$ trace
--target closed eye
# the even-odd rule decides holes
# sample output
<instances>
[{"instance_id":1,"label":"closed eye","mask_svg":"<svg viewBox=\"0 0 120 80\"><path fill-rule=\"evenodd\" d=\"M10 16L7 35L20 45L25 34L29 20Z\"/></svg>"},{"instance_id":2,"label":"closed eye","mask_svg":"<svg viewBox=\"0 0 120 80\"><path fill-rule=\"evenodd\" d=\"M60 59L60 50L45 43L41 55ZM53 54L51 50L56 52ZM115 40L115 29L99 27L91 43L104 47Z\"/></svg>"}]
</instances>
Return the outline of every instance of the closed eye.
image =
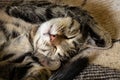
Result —
<instances>
[{"instance_id":1,"label":"closed eye","mask_svg":"<svg viewBox=\"0 0 120 80\"><path fill-rule=\"evenodd\" d=\"M77 36L73 36L69 37L65 35L64 36L63 35L64 39L72 39L76 37Z\"/></svg>"}]
</instances>

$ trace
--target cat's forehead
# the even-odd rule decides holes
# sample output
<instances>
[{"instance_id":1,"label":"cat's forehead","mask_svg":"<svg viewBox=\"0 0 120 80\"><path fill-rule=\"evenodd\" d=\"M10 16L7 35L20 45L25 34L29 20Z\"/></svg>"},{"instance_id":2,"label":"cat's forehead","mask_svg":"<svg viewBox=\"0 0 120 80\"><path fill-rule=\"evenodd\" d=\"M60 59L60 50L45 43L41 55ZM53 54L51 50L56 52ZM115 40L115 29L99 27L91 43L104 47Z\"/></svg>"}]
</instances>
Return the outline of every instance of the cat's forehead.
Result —
<instances>
[{"instance_id":1,"label":"cat's forehead","mask_svg":"<svg viewBox=\"0 0 120 80\"><path fill-rule=\"evenodd\" d=\"M51 24L56 24L61 25L59 24L65 25L69 25L67 24L72 22L72 18L70 17L62 17L60 18L55 18L50 20L45 23L48 24L46 23Z\"/></svg>"},{"instance_id":2,"label":"cat's forehead","mask_svg":"<svg viewBox=\"0 0 120 80\"><path fill-rule=\"evenodd\" d=\"M61 20L67 21L71 21L72 18L70 17L58 17L60 18L55 18L49 21L63 21Z\"/></svg>"},{"instance_id":3,"label":"cat's forehead","mask_svg":"<svg viewBox=\"0 0 120 80\"><path fill-rule=\"evenodd\" d=\"M80 25L78 21L77 23L77 20L76 20L71 17L62 17L58 18L54 18L50 20L45 22L42 24L41 23L41 27L46 28L48 28L50 26L51 27L55 27L53 28L58 27L63 27L63 28L73 25L73 23ZM76 24L76 26L77 26L77 25Z\"/></svg>"},{"instance_id":4,"label":"cat's forehead","mask_svg":"<svg viewBox=\"0 0 120 80\"><path fill-rule=\"evenodd\" d=\"M79 30L80 24L79 22L71 17L60 17L58 18L54 18L41 24L38 30L39 33L42 34L47 34L45 33L54 34L52 35L67 33L68 34L70 32L74 31L74 32Z\"/></svg>"}]
</instances>

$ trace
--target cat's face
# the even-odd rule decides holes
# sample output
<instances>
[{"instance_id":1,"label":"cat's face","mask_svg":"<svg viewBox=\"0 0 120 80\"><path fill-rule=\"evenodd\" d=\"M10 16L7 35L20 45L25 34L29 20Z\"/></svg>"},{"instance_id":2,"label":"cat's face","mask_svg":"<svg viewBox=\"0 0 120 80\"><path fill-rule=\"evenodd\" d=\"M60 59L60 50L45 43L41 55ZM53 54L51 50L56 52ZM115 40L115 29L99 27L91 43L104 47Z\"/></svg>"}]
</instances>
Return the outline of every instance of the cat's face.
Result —
<instances>
[{"instance_id":1,"label":"cat's face","mask_svg":"<svg viewBox=\"0 0 120 80\"><path fill-rule=\"evenodd\" d=\"M65 17L61 18L55 18L45 22L39 26L39 27L34 37L34 49L36 53L34 54L37 56L39 56L39 54L42 54L50 58L50 59L57 60L64 60L66 58L70 58L68 57L73 56L77 53L78 53L78 50L82 48L80 47L87 48L85 47L94 48L105 49L110 48L112 44L111 42L111 38L109 34L102 28L100 27L95 23L91 20L89 20L82 22L82 23L77 20L70 17Z\"/></svg>"},{"instance_id":2,"label":"cat's face","mask_svg":"<svg viewBox=\"0 0 120 80\"><path fill-rule=\"evenodd\" d=\"M34 47L37 52L51 58L52 59L60 59L60 57L71 57L69 56L75 54L75 53L77 50L77 45L79 45L81 40L82 35L80 33L80 25L76 20L69 17L65 17L63 18L59 18L53 19L42 24L41 24L36 33L34 39Z\"/></svg>"}]
</instances>

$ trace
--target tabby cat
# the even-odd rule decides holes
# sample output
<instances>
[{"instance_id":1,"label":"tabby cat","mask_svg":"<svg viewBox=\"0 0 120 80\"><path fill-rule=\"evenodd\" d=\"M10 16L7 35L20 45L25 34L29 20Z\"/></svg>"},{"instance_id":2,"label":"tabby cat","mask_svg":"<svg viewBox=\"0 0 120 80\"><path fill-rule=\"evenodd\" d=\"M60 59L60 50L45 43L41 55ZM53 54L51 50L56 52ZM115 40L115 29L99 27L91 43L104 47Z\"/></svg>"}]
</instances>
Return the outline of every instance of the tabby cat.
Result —
<instances>
[{"instance_id":1,"label":"tabby cat","mask_svg":"<svg viewBox=\"0 0 120 80\"><path fill-rule=\"evenodd\" d=\"M5 7L1 7L0 12L0 80L53 80L72 80L75 74L71 75L67 75L67 73L71 72L72 74L73 69L78 72L80 68L78 67L82 66L80 61L86 61L85 58L77 58L75 57L79 54L84 55L82 51L88 49L98 48L103 49L111 47L111 39L108 33L101 28L88 13L88 12L77 7L63 5L59 5L53 4L49 2L44 2L40 1L40 2L36 4L30 3L16 5L12 5ZM59 69L62 65L63 66L62 71L60 70ZM57 68L58 69L57 73L53 74L53 72L56 72ZM64 67L63 63L65 63L65 69ZM52 77L51 74L52 74L54 75ZM50 75L51 77L50 79L49 79Z\"/></svg>"}]
</instances>

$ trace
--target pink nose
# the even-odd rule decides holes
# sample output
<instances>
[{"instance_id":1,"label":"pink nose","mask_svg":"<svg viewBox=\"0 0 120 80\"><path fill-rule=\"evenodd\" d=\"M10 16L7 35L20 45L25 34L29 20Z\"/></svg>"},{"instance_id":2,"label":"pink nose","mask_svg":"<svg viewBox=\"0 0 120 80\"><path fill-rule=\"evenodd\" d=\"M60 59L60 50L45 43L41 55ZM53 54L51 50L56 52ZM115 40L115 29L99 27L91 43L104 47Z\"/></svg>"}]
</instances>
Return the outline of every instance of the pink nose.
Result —
<instances>
[{"instance_id":1,"label":"pink nose","mask_svg":"<svg viewBox=\"0 0 120 80\"><path fill-rule=\"evenodd\" d=\"M53 41L56 39L56 35L51 35L50 33L50 40Z\"/></svg>"}]
</instances>

